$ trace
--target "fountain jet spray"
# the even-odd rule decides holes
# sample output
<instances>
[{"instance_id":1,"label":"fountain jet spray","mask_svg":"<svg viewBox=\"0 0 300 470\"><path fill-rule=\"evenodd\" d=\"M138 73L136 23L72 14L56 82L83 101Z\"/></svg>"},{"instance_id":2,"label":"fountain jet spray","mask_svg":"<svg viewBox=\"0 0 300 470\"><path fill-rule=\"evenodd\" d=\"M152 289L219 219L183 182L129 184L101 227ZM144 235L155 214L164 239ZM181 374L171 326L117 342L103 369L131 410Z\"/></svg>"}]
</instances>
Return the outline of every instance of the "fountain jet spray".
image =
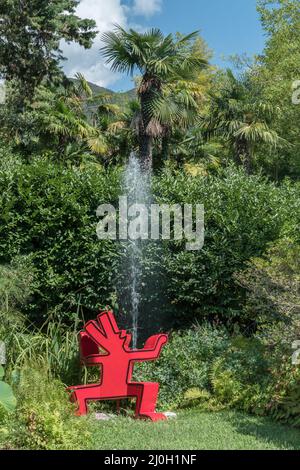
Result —
<instances>
[{"instance_id":1,"label":"fountain jet spray","mask_svg":"<svg viewBox=\"0 0 300 470\"><path fill-rule=\"evenodd\" d=\"M140 307L141 302L142 280L143 246L143 241L139 239L137 240L129 240L123 243L126 260L125 266L127 279L129 283L129 301L130 315L132 323L132 343L133 349L137 347ZM129 160L124 173L124 189L127 196L129 205L138 204L143 204L149 208L152 199L151 188L151 168L148 166L143 166L135 153L131 153Z\"/></svg>"}]
</instances>

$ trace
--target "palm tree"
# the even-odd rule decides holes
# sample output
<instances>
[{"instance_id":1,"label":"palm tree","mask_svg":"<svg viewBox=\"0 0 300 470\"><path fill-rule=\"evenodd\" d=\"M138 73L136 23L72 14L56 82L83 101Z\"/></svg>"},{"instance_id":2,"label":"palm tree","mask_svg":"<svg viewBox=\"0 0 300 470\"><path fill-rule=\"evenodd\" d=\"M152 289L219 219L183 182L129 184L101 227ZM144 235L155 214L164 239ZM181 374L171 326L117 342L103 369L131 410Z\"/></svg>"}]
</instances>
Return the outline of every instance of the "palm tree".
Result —
<instances>
[{"instance_id":1,"label":"palm tree","mask_svg":"<svg viewBox=\"0 0 300 470\"><path fill-rule=\"evenodd\" d=\"M102 131L106 132L110 125L121 113L120 107L116 104L112 103L111 100L112 99L111 94L103 93L92 97L89 101L90 102L89 109L92 111L91 115L92 119L94 125L99 127Z\"/></svg>"},{"instance_id":2,"label":"palm tree","mask_svg":"<svg viewBox=\"0 0 300 470\"><path fill-rule=\"evenodd\" d=\"M85 112L85 106L92 93L90 88L83 76L77 75L77 82L72 84L68 87L62 87L54 91L42 86L37 89L35 100L32 105L36 115L39 135L45 141L57 139L59 151L63 153L68 144L72 143L76 143L81 147L89 150L96 154L103 155L106 150L106 145L104 135L95 127L90 124L87 120Z\"/></svg>"},{"instance_id":3,"label":"palm tree","mask_svg":"<svg viewBox=\"0 0 300 470\"><path fill-rule=\"evenodd\" d=\"M204 94L202 89L198 83L184 80L180 80L175 83L167 84L164 89L162 98L158 100L154 108L154 118L162 125L162 157L165 161L169 156L169 150L171 139L174 134L178 136L187 132L187 130L195 125L199 122L199 114L200 106L204 100Z\"/></svg>"},{"instance_id":4,"label":"palm tree","mask_svg":"<svg viewBox=\"0 0 300 470\"><path fill-rule=\"evenodd\" d=\"M259 144L266 144L274 148L280 144L285 142L275 131L271 129L271 124L274 114L279 111L267 103L261 102L252 89L249 81L236 79L229 69L226 74L224 82L219 91L211 96L211 101L208 113L203 119L202 126L207 137L211 138L220 137L227 141L234 153L236 163L243 166L249 175L252 170L254 151L255 147Z\"/></svg>"},{"instance_id":5,"label":"palm tree","mask_svg":"<svg viewBox=\"0 0 300 470\"><path fill-rule=\"evenodd\" d=\"M102 53L106 59L107 63L111 64L111 69L116 72L129 74L133 75L136 70L142 75L137 90L141 108L140 118L138 122L139 150L141 160L145 166L150 166L152 159L153 140L163 134L163 124L155 118L155 112L160 105L166 84L180 80L192 80L196 73L207 65L207 61L201 57L192 54L187 45L198 36L198 32L194 32L182 38L174 39L172 35L164 36L160 29L152 29L145 33L140 34L132 29L128 31L117 25L113 32L106 32L102 38L104 45L101 49Z\"/></svg>"}]
</instances>

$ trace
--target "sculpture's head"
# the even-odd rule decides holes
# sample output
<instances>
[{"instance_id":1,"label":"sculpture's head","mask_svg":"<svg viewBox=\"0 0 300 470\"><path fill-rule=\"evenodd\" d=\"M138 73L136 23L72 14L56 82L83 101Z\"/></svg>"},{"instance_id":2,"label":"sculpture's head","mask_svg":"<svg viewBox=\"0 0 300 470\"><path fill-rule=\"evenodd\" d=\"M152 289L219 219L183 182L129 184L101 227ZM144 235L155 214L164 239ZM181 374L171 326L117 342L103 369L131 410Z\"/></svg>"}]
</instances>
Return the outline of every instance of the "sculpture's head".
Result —
<instances>
[{"instance_id":1,"label":"sculpture's head","mask_svg":"<svg viewBox=\"0 0 300 470\"><path fill-rule=\"evenodd\" d=\"M125 330L121 330L119 329L112 311L108 311L102 313L98 315L97 320L101 330L102 334L107 338L114 348L119 347L126 349L128 349L131 343L132 335Z\"/></svg>"},{"instance_id":2,"label":"sculpture's head","mask_svg":"<svg viewBox=\"0 0 300 470\"><path fill-rule=\"evenodd\" d=\"M108 354L127 352L130 350L130 346L132 335L126 332L126 330L120 330L117 325L114 315L112 311L108 311L98 314L97 321L91 320L85 325L85 330L79 333L80 341L81 358L98 355L110 355Z\"/></svg>"},{"instance_id":3,"label":"sculpture's head","mask_svg":"<svg viewBox=\"0 0 300 470\"><path fill-rule=\"evenodd\" d=\"M127 349L128 349L132 340L132 334L127 332L126 330L121 330L121 331L119 335L121 342L122 340L122 344L126 350Z\"/></svg>"}]
</instances>

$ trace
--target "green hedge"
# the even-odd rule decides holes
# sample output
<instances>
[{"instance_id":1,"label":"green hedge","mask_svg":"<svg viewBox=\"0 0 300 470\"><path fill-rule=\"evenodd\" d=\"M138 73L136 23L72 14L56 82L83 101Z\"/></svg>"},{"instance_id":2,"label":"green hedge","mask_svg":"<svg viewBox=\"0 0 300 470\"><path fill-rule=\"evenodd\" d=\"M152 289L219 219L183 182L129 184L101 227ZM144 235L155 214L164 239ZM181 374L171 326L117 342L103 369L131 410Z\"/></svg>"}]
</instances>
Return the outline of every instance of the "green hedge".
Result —
<instances>
[{"instance_id":1,"label":"green hedge","mask_svg":"<svg viewBox=\"0 0 300 470\"><path fill-rule=\"evenodd\" d=\"M192 177L183 173L173 174L167 171L153 183L158 202L172 204L184 202L193 204L202 203L205 208L205 243L203 249L199 251L189 252L184 249L184 244L176 242L165 244L165 252L163 261L166 276L169 280L168 295L173 304L177 305L177 311L186 317L190 314L192 320L195 316L199 319L216 317L231 321L239 320L245 292L235 282L235 273L243 269L251 258L263 254L269 242L278 238L286 217L290 216L286 210L287 200L285 192L263 178L256 176L249 177L242 172L235 169L228 169L222 175Z\"/></svg>"},{"instance_id":2,"label":"green hedge","mask_svg":"<svg viewBox=\"0 0 300 470\"><path fill-rule=\"evenodd\" d=\"M110 241L99 241L96 234L97 217L96 210L99 204L116 201L119 193L119 170L105 171L97 166L70 169L44 161L28 164L6 161L0 167L0 263L7 263L19 255L29 255L34 268L34 292L30 304L30 313L33 318L45 316L52 308L57 308L66 313L75 311L79 304L89 311L93 310L99 305L106 305L114 292L114 279L118 264L118 254L114 243Z\"/></svg>"},{"instance_id":3,"label":"green hedge","mask_svg":"<svg viewBox=\"0 0 300 470\"><path fill-rule=\"evenodd\" d=\"M125 280L120 276L121 256L118 243L108 241L99 241L96 235L97 218L95 211L99 204L112 203L117 205L120 192L120 169L103 169L97 165L69 168L42 159L26 165L16 158L6 156L0 163L0 263L9 263L17 256L26 254L32 262L34 274L34 293L29 304L29 313L32 319L45 317L53 308L70 317L80 305L88 316L93 316L97 307L112 304L117 310L121 303L115 291ZM187 252L183 242L165 242L158 244L149 244L148 251L152 255L146 261L142 310L148 320L147 331L157 331L160 326L187 326L197 319L219 319L231 322L241 321L244 290L235 280L235 273L243 269L252 257L261 255L265 251L267 244L277 238L285 221L292 217L287 208L288 201L296 197L294 190L281 189L258 176L248 177L241 171L229 169L220 175L191 177L183 173L173 173L167 170L153 179L153 190L157 201L161 203L204 203L206 214L206 232L204 249L197 252ZM156 313L150 316L151 309Z\"/></svg>"}]
</instances>

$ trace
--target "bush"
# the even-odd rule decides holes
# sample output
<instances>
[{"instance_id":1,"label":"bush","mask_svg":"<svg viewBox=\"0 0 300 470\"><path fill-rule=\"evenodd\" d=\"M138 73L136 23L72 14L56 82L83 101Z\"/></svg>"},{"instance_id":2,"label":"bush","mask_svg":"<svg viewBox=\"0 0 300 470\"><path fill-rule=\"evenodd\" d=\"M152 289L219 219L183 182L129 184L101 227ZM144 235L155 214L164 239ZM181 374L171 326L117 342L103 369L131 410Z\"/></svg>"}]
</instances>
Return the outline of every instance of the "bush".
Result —
<instances>
[{"instance_id":1,"label":"bush","mask_svg":"<svg viewBox=\"0 0 300 470\"><path fill-rule=\"evenodd\" d=\"M121 253L118 242L98 240L96 234L97 218L95 212L100 203L116 203L120 192L120 173L118 169L104 171L97 165L88 164L84 167L69 168L41 159L30 164L24 164L18 160L15 166L7 156L0 164L0 262L6 263L21 255L30 256L35 273L33 297L27 310L31 319L40 320L46 318L49 311L55 310L60 317L72 317L80 306L87 318L93 316L96 309L109 303L118 305L118 286L125 284L118 274L121 263ZM166 170L161 175L154 178L153 187L157 203L203 203L206 211L206 233L205 244L202 250L193 252L186 251L184 242L163 242L157 251L155 244L149 245L150 256L145 272L147 279L142 297L143 308L150 312L153 307L147 304L155 302L155 313L161 300L161 308L170 326L188 327L195 318L199 320L217 318L230 323L247 323L248 319L242 313L245 290L235 279L235 273L243 270L250 259L263 253L270 242L278 238L282 225L291 229L292 223L286 223L289 216L286 205L296 196L288 184L282 190L261 177L253 176L249 178L241 171L227 169L223 174L193 177L184 173L176 173Z\"/></svg>"},{"instance_id":2,"label":"bush","mask_svg":"<svg viewBox=\"0 0 300 470\"><path fill-rule=\"evenodd\" d=\"M278 363L278 367L273 372L275 380L272 390L272 397L268 405L267 411L273 418L283 423L292 425L296 427L300 427L300 368L292 365L289 359L283 357L281 363Z\"/></svg>"},{"instance_id":3,"label":"bush","mask_svg":"<svg viewBox=\"0 0 300 470\"><path fill-rule=\"evenodd\" d=\"M287 223L284 228L285 237L270 246L263 258L252 260L246 271L238 274L237 279L246 290L247 294L244 309L245 314L254 324L257 330L256 337L265 349L265 354L268 358L269 367L266 373L267 381L265 387L265 391L268 396L268 400L265 404L265 412L275 418L284 422L299 426L300 422L299 392L300 386L300 367L292 364L293 343L299 340L300 316L300 301L299 282L300 278L299 235L294 226L297 220L297 211L293 211L294 220ZM253 370L247 366L246 371Z\"/></svg>"},{"instance_id":4,"label":"bush","mask_svg":"<svg viewBox=\"0 0 300 470\"><path fill-rule=\"evenodd\" d=\"M5 433L5 444L7 448L50 450L67 450L84 449L87 447L93 432L93 423L91 419L87 418L79 418L74 415L74 410L70 403L64 386L59 380L47 380L47 374L40 370L25 368L22 372L19 384L16 388L18 401L18 406L16 412L4 425Z\"/></svg>"},{"instance_id":5,"label":"bush","mask_svg":"<svg viewBox=\"0 0 300 470\"><path fill-rule=\"evenodd\" d=\"M263 258L255 258L250 261L246 270L236 274L236 281L245 289L246 295L246 299L243 311L256 328L259 326L262 333L265 330L266 335L274 338L274 324L278 334L277 340L287 342L289 347L293 341L297 340L300 324L300 292L299 288L300 272L300 246L298 242L290 238L283 238L271 245L266 252Z\"/></svg>"},{"instance_id":6,"label":"bush","mask_svg":"<svg viewBox=\"0 0 300 470\"><path fill-rule=\"evenodd\" d=\"M213 362L216 358L222 356L228 347L229 341L229 336L225 329L221 328L214 328L209 325L204 325L182 333L173 333L168 344L163 350L162 354L158 362L151 362L136 365L135 375L138 380L157 381L160 383L160 391L159 398L161 407L175 406L180 407L186 399L186 394L191 388L210 391L210 369Z\"/></svg>"},{"instance_id":7,"label":"bush","mask_svg":"<svg viewBox=\"0 0 300 470\"><path fill-rule=\"evenodd\" d=\"M229 408L236 408L247 412L264 413L264 409L269 399L269 386L272 379L269 372L270 363L266 349L259 339L255 338L247 338L240 336L236 336L231 339L230 346L222 357L217 359L212 366L210 376L211 380L212 392L217 401Z\"/></svg>"},{"instance_id":8,"label":"bush","mask_svg":"<svg viewBox=\"0 0 300 470\"><path fill-rule=\"evenodd\" d=\"M159 409L195 407L205 410L216 411L222 409L237 409L244 412L265 416L270 416L279 421L296 426L300 425L299 393L300 387L300 368L291 364L291 348L287 351L285 344L278 341L274 344L274 337L266 338L258 333L253 337L245 337L239 334L230 336L224 328L207 325L203 325L181 333L173 333L168 344L164 349L160 358L157 362L136 364L134 376L137 380L160 382Z\"/></svg>"},{"instance_id":9,"label":"bush","mask_svg":"<svg viewBox=\"0 0 300 470\"><path fill-rule=\"evenodd\" d=\"M69 383L78 378L78 331L81 327L82 321L77 312L72 328L64 324L61 319L52 315L48 318L46 323L40 328L27 322L25 316L19 311L29 302L33 287L31 283L33 276L33 269L29 258L14 258L12 265L0 266L0 342L5 344L5 358L8 370L18 377L20 370L33 364L39 364L47 373L47 377L58 377Z\"/></svg>"},{"instance_id":10,"label":"bush","mask_svg":"<svg viewBox=\"0 0 300 470\"><path fill-rule=\"evenodd\" d=\"M87 314L100 305L106 305L114 293L114 279L118 264L116 246L112 241L99 241L96 234L97 219L96 210L101 203L115 203L119 193L119 173L117 169L106 172L97 165L92 165L81 168L68 168L41 160L28 165L20 163L13 165L6 159L1 163L0 172L0 262L8 263L18 255L30 255L35 270L34 291L28 310L30 318L41 320L46 318L49 310L57 309L62 315L71 316L80 305Z\"/></svg>"},{"instance_id":11,"label":"bush","mask_svg":"<svg viewBox=\"0 0 300 470\"><path fill-rule=\"evenodd\" d=\"M260 256L270 242L277 239L286 216L284 196L279 188L258 176L247 177L242 171L228 169L220 176L188 176L182 173L172 173L168 171L154 181L154 188L157 200L161 203L173 204L178 203L205 204L205 244L201 251L187 252L183 243L179 242L165 243L165 253L163 261L165 268L166 276L169 280L168 289L169 298L177 307L178 318L184 311L184 317L181 321L185 324L188 320L196 317L201 319L218 317L227 322L243 321L241 308L244 300L244 291L235 280L234 273L245 268L248 261L255 256Z\"/></svg>"}]
</instances>

